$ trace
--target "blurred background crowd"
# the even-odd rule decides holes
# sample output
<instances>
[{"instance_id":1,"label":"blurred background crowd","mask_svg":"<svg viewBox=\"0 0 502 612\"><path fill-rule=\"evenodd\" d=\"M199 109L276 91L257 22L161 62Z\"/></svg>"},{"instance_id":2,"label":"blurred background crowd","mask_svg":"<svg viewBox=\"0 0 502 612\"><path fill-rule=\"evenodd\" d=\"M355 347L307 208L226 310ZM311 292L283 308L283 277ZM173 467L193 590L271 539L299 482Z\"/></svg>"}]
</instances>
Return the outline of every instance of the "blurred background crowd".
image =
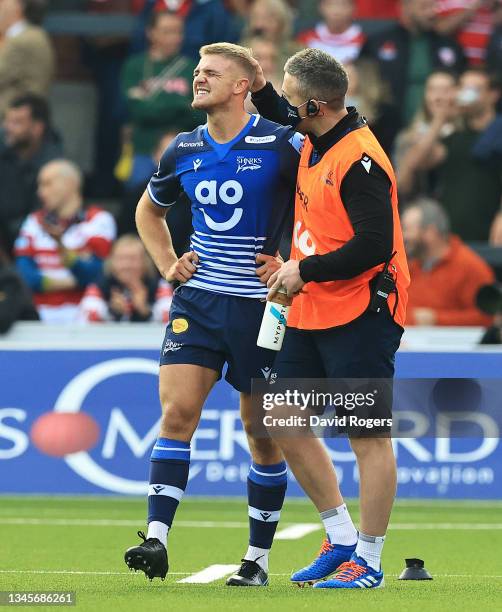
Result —
<instances>
[{"instance_id":1,"label":"blurred background crowd","mask_svg":"<svg viewBox=\"0 0 502 612\"><path fill-rule=\"evenodd\" d=\"M403 227L412 275L408 325L486 326L486 342L500 341L502 292L493 287L478 300L479 288L502 280L502 0L181 0L0 0L0 331L6 331L15 319L40 319L53 322L166 321L173 289L159 278L136 235L134 209L164 149L178 132L191 130L205 119L191 109L192 75L201 45L221 40L251 46L268 79L280 90L285 59L305 46L325 49L346 66L351 80L346 105L355 106L364 115L394 164L398 180ZM189 205L182 198L167 216L178 254L183 253L191 228Z\"/></svg>"}]
</instances>

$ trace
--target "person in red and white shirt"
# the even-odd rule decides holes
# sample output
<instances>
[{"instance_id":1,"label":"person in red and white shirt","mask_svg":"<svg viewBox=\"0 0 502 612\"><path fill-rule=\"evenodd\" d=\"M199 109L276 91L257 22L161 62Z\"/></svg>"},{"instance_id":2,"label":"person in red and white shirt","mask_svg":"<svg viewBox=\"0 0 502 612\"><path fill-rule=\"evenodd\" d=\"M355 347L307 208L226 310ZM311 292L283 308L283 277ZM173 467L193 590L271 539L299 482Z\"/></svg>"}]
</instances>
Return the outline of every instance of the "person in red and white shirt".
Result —
<instances>
[{"instance_id":1,"label":"person in red and white shirt","mask_svg":"<svg viewBox=\"0 0 502 612\"><path fill-rule=\"evenodd\" d=\"M470 65L481 65L485 62L487 46L494 28L494 10L500 4L500 0L437 0L437 20L436 29L440 34L455 36L464 51Z\"/></svg>"},{"instance_id":2,"label":"person in red and white shirt","mask_svg":"<svg viewBox=\"0 0 502 612\"><path fill-rule=\"evenodd\" d=\"M314 29L300 33L297 39L304 46L323 50L334 57L343 64L352 62L358 58L362 47L365 41L365 36L360 25L353 22L355 8L353 0L320 0L318 8L323 20L316 25Z\"/></svg>"},{"instance_id":3,"label":"person in red and white shirt","mask_svg":"<svg viewBox=\"0 0 502 612\"><path fill-rule=\"evenodd\" d=\"M80 319L89 322L116 321L142 322L153 321L167 323L174 290L167 281L159 278L151 261L140 239L133 234L125 234L114 243L110 257L105 263L105 274L99 282L88 286L80 305Z\"/></svg>"},{"instance_id":4,"label":"person in red and white shirt","mask_svg":"<svg viewBox=\"0 0 502 612\"><path fill-rule=\"evenodd\" d=\"M101 276L104 259L109 255L116 232L115 222L111 214L95 206L84 208L81 190L82 179L79 167L67 160L55 160L43 166L38 177L38 195L42 203L42 209L28 216L22 226L14 248L17 268L32 291L41 319L50 322L63 322L77 320L78 306L86 287Z\"/></svg>"},{"instance_id":5,"label":"person in red and white shirt","mask_svg":"<svg viewBox=\"0 0 502 612\"><path fill-rule=\"evenodd\" d=\"M385 19L389 20L398 18L400 13L400 0L356 0L356 17L359 19Z\"/></svg>"}]
</instances>

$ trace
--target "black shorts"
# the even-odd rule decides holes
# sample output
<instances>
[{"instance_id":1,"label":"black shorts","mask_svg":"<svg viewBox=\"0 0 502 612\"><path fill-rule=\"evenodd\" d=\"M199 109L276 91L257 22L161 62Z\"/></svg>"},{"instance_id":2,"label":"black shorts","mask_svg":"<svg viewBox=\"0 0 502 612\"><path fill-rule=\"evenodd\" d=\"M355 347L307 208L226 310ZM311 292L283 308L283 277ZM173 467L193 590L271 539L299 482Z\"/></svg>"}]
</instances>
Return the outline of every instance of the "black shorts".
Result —
<instances>
[{"instance_id":1,"label":"black shorts","mask_svg":"<svg viewBox=\"0 0 502 612\"><path fill-rule=\"evenodd\" d=\"M362 391L373 389L371 380L382 379L391 383L382 386L385 392L372 408L365 408L360 415L372 419L392 419L392 379L394 375L395 357L404 330L392 318L389 312L375 313L368 311L355 320L345 325L324 330L303 330L287 327L282 349L274 363L273 378L279 382L283 379L332 379L343 385L343 381L349 381L349 390L356 390L357 385L350 382L356 379L366 379L357 390ZM356 413L336 408L337 416L350 416ZM389 431L390 427L382 427L375 431Z\"/></svg>"},{"instance_id":2,"label":"black shorts","mask_svg":"<svg viewBox=\"0 0 502 612\"><path fill-rule=\"evenodd\" d=\"M396 324L388 311L377 313L367 311L355 320L345 325L324 330L303 330L287 327L282 350L278 355L274 365L274 371L279 378L392 378L394 374L395 354L400 344L403 328Z\"/></svg>"},{"instance_id":3,"label":"black shorts","mask_svg":"<svg viewBox=\"0 0 502 612\"><path fill-rule=\"evenodd\" d=\"M226 379L238 392L251 393L251 379L258 378L268 379L276 352L258 347L256 343L265 305L260 299L225 295L190 287L181 286L176 290L170 312L170 318L161 352L160 365L179 364L192 364L215 370L221 376L224 365L228 364Z\"/></svg>"}]
</instances>

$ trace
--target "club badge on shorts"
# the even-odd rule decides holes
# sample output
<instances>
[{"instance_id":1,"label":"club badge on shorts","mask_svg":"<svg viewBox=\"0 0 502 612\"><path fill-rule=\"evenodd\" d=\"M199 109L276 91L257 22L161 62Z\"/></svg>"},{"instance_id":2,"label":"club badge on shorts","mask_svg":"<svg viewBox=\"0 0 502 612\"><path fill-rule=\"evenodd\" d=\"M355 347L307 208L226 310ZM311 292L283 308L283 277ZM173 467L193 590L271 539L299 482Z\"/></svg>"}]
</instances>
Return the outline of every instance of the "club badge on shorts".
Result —
<instances>
[{"instance_id":1,"label":"club badge on shorts","mask_svg":"<svg viewBox=\"0 0 502 612\"><path fill-rule=\"evenodd\" d=\"M172 327L173 333L178 334L185 332L188 329L189 325L187 320L183 318L177 318L172 321Z\"/></svg>"}]
</instances>

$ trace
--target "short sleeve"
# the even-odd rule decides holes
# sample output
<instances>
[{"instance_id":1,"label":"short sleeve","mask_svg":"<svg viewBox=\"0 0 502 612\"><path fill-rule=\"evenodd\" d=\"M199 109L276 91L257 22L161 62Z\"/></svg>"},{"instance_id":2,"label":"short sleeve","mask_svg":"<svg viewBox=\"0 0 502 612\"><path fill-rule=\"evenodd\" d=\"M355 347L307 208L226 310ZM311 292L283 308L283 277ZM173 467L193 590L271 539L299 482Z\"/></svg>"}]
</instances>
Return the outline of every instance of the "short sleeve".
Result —
<instances>
[{"instance_id":1,"label":"short sleeve","mask_svg":"<svg viewBox=\"0 0 502 612\"><path fill-rule=\"evenodd\" d=\"M170 144L162 156L157 172L153 175L147 187L148 193L153 202L159 206L164 207L169 207L173 205L181 192L181 184L176 171L176 153L177 139L174 139Z\"/></svg>"}]
</instances>

